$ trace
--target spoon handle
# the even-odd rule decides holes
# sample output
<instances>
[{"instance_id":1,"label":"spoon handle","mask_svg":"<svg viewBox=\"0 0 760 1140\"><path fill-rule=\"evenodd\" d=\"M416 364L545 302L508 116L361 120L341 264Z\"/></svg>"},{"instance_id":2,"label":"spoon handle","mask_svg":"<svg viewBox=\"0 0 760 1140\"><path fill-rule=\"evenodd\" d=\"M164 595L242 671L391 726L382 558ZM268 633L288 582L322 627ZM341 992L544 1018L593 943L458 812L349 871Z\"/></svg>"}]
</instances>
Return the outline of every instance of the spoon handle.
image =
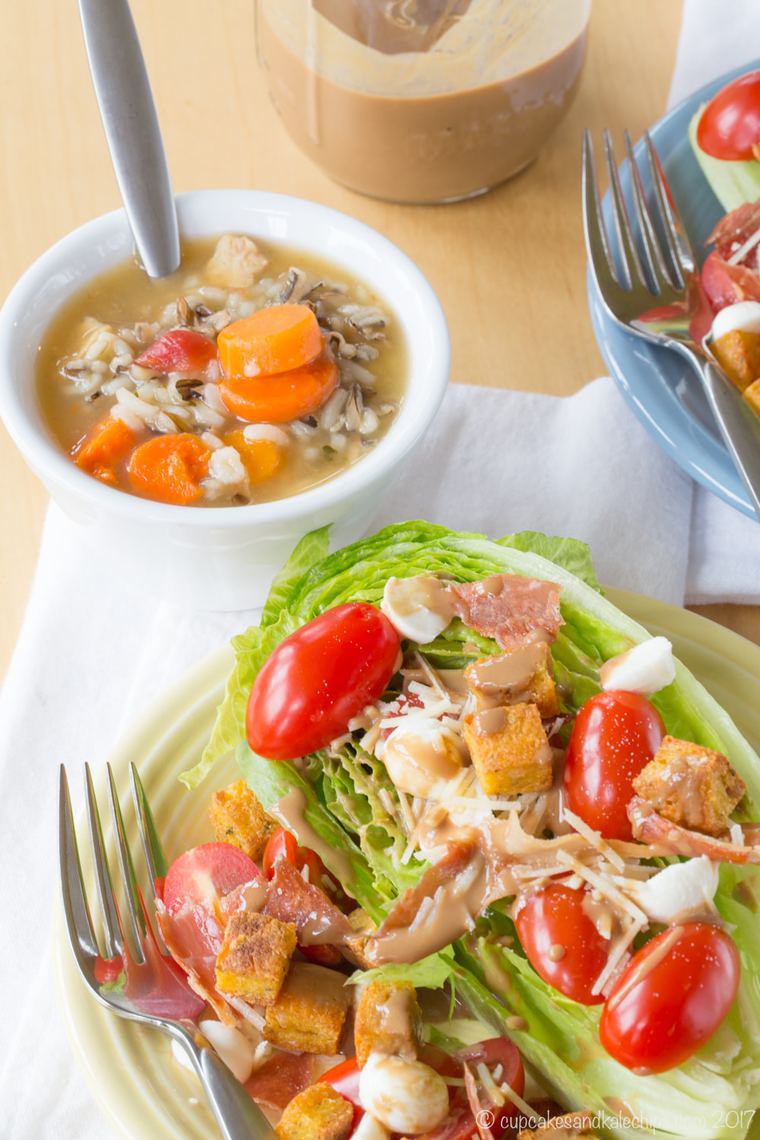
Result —
<instances>
[{"instance_id":1,"label":"spoon handle","mask_svg":"<svg viewBox=\"0 0 760 1140\"><path fill-rule=\"evenodd\" d=\"M147 72L128 0L78 0L85 42L93 83L120 192L141 262L150 277L163 277L175 271L180 263L178 223L167 163Z\"/></svg>"}]
</instances>

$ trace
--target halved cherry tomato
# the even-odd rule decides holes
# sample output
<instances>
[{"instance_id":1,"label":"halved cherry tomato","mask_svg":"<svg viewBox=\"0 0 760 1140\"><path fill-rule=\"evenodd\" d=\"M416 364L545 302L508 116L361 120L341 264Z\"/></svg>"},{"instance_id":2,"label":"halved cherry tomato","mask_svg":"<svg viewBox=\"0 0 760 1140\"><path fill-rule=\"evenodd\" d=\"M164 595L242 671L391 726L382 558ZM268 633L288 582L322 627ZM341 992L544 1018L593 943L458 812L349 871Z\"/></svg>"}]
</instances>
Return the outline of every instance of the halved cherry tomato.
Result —
<instances>
[{"instance_id":1,"label":"halved cherry tomato","mask_svg":"<svg viewBox=\"0 0 760 1140\"><path fill-rule=\"evenodd\" d=\"M632 832L626 809L633 794L632 782L657 751L665 733L663 721L656 709L646 698L638 694L620 691L598 693L582 706L575 720L567 751L564 778L564 791L568 807L607 839L632 840Z\"/></svg>"},{"instance_id":2,"label":"halved cherry tomato","mask_svg":"<svg viewBox=\"0 0 760 1140\"><path fill-rule=\"evenodd\" d=\"M360 1070L355 1057L351 1057L328 1070L319 1077L319 1081L330 1085L354 1107L354 1116L352 1124L352 1131L356 1128L364 1113L359 1097Z\"/></svg>"},{"instance_id":3,"label":"halved cherry tomato","mask_svg":"<svg viewBox=\"0 0 760 1140\"><path fill-rule=\"evenodd\" d=\"M311 414L321 407L337 386L338 370L334 361L324 356L303 367L279 374L257 377L232 377L219 382L219 393L225 406L242 420L257 423L285 423Z\"/></svg>"},{"instance_id":4,"label":"halved cherry tomato","mask_svg":"<svg viewBox=\"0 0 760 1140\"><path fill-rule=\"evenodd\" d=\"M216 345L209 338L198 332L188 329L175 329L163 334L136 358L135 363L143 367L163 372L201 373L217 355Z\"/></svg>"},{"instance_id":5,"label":"halved cherry tomato","mask_svg":"<svg viewBox=\"0 0 760 1140\"><path fill-rule=\"evenodd\" d=\"M124 960L118 955L112 958L106 959L99 956L95 959L93 970L96 980L99 985L106 985L115 982L124 970Z\"/></svg>"},{"instance_id":6,"label":"halved cherry tomato","mask_svg":"<svg viewBox=\"0 0 760 1140\"><path fill-rule=\"evenodd\" d=\"M223 842L211 842L190 849L176 859L168 869L163 888L163 901L169 914L175 914L185 903L196 904L214 910L222 898L237 887L249 882L262 880L261 872L247 855L237 847Z\"/></svg>"},{"instance_id":7,"label":"halved cherry tomato","mask_svg":"<svg viewBox=\"0 0 760 1140\"><path fill-rule=\"evenodd\" d=\"M296 867L299 846L295 837L284 828L280 827L275 830L270 837L265 847L262 860L262 868L267 879L271 880L277 863L283 859Z\"/></svg>"},{"instance_id":8,"label":"halved cherry tomato","mask_svg":"<svg viewBox=\"0 0 760 1140\"><path fill-rule=\"evenodd\" d=\"M533 967L542 979L566 996L585 1005L601 1004L605 998L592 992L593 985L607 962L609 945L584 909L585 889L573 889L557 881L535 892L519 908L515 922L521 945Z\"/></svg>"},{"instance_id":9,"label":"halved cherry tomato","mask_svg":"<svg viewBox=\"0 0 760 1140\"><path fill-rule=\"evenodd\" d=\"M461 1051L456 1056L462 1061L474 1066L482 1062L492 1071L500 1065L502 1071L497 1083L508 1085L521 1098L525 1087L525 1073L520 1053L516 1045L506 1037L496 1037L480 1042Z\"/></svg>"},{"instance_id":10,"label":"halved cherry tomato","mask_svg":"<svg viewBox=\"0 0 760 1140\"><path fill-rule=\"evenodd\" d=\"M727 934L715 926L703 923L689 923L670 928L647 943L633 958L616 983L607 1001L600 1023L600 1039L605 1048L618 1062L637 1073L659 1073L680 1065L714 1034L728 1013L735 999L740 979L740 959L735 944Z\"/></svg>"},{"instance_id":11,"label":"halved cherry tomato","mask_svg":"<svg viewBox=\"0 0 760 1140\"><path fill-rule=\"evenodd\" d=\"M716 158L726 160L745 160L760 159L760 71L755 70L734 80L717 93L704 109L697 126L697 142L702 151Z\"/></svg>"},{"instance_id":12,"label":"halved cherry tomato","mask_svg":"<svg viewBox=\"0 0 760 1140\"><path fill-rule=\"evenodd\" d=\"M452 1055L430 1046L424 1046L419 1058L445 1077L461 1078L464 1061L473 1067L483 1062L492 1072L502 1067L496 1084L506 1083L521 1097L524 1091L524 1070L519 1052L515 1045L505 1037L498 1037L481 1042ZM418 1140L473 1140L480 1134L471 1108L461 1088L452 1087L450 1111L445 1122L429 1132L422 1135ZM497 1140L503 1136L515 1134L508 1103L501 1108L493 1106L494 1121L490 1128L491 1135Z\"/></svg>"},{"instance_id":13,"label":"halved cherry tomato","mask_svg":"<svg viewBox=\"0 0 760 1140\"><path fill-rule=\"evenodd\" d=\"M269 759L288 760L319 750L347 730L349 721L367 705L380 697L390 681L398 658L400 643L398 635L389 621L377 607L360 601L337 606L309 622L285 639L269 657L255 680L247 705L246 730L248 744L254 752Z\"/></svg>"}]
</instances>

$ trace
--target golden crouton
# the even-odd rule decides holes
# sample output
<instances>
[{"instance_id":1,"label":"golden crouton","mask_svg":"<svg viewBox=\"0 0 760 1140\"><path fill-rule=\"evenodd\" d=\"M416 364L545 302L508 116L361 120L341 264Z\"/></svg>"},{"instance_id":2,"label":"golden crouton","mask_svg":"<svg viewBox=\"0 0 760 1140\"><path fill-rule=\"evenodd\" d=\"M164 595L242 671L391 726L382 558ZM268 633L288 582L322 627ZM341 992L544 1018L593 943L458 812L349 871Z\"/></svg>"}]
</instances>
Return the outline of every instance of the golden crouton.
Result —
<instances>
[{"instance_id":1,"label":"golden crouton","mask_svg":"<svg viewBox=\"0 0 760 1140\"><path fill-rule=\"evenodd\" d=\"M666 735L654 757L633 781L634 791L653 806L657 812L672 823L716 837L724 835L728 829L730 815L745 792L745 784L739 775L734 771L726 757L714 750Z\"/></svg>"},{"instance_id":2,"label":"golden crouton","mask_svg":"<svg viewBox=\"0 0 760 1140\"><path fill-rule=\"evenodd\" d=\"M259 1005L268 1005L276 999L284 982L292 956L296 947L296 929L292 923L284 923L273 917L252 911L243 910L232 914L227 923L222 947L216 959L216 985L221 993L241 998Z\"/></svg>"},{"instance_id":3,"label":"golden crouton","mask_svg":"<svg viewBox=\"0 0 760 1140\"><path fill-rule=\"evenodd\" d=\"M735 328L712 342L711 347L714 355L736 387L743 391L754 381L760 377L760 333Z\"/></svg>"},{"instance_id":4,"label":"golden crouton","mask_svg":"<svg viewBox=\"0 0 760 1140\"><path fill-rule=\"evenodd\" d=\"M269 838L276 825L266 813L254 793L242 779L228 787L213 794L209 809L210 819L216 840L233 844L242 850L254 861L259 861Z\"/></svg>"},{"instance_id":5,"label":"golden crouton","mask_svg":"<svg viewBox=\"0 0 760 1140\"><path fill-rule=\"evenodd\" d=\"M390 983L378 980L366 984L360 991L355 1013L354 1036L357 1063L362 1068L371 1052L400 1056L407 1060L415 1060L417 1055L421 1014L414 986L409 982Z\"/></svg>"},{"instance_id":6,"label":"golden crouton","mask_svg":"<svg viewBox=\"0 0 760 1140\"><path fill-rule=\"evenodd\" d=\"M553 674L551 655L549 647L545 642L535 642L474 662L465 669L465 676L468 687L475 697L478 709L528 702L536 703L543 719L558 716L560 709Z\"/></svg>"},{"instance_id":7,"label":"golden crouton","mask_svg":"<svg viewBox=\"0 0 760 1140\"><path fill-rule=\"evenodd\" d=\"M338 1053L350 1002L350 995L343 975L334 970L310 963L293 962L276 1000L267 1008L263 1036L273 1045L291 1051L331 1055Z\"/></svg>"},{"instance_id":8,"label":"golden crouton","mask_svg":"<svg viewBox=\"0 0 760 1140\"><path fill-rule=\"evenodd\" d=\"M526 792L541 792L550 789L553 781L552 750L543 727L539 710L535 704L519 703L511 706L483 710L464 717L464 734L481 786L487 795L516 795Z\"/></svg>"},{"instance_id":9,"label":"golden crouton","mask_svg":"<svg viewBox=\"0 0 760 1140\"><path fill-rule=\"evenodd\" d=\"M750 405L755 413L760 415L760 379L757 379L744 390L744 398Z\"/></svg>"},{"instance_id":10,"label":"golden crouton","mask_svg":"<svg viewBox=\"0 0 760 1140\"><path fill-rule=\"evenodd\" d=\"M285 1109L275 1131L280 1140L345 1140L351 1133L354 1115L353 1105L329 1084L320 1082L306 1088L292 1099Z\"/></svg>"},{"instance_id":11,"label":"golden crouton","mask_svg":"<svg viewBox=\"0 0 760 1140\"><path fill-rule=\"evenodd\" d=\"M542 1124L536 1129L520 1130L518 1140L596 1140L596 1134L590 1131L585 1125L586 1118L581 1114L567 1114L569 1115L554 1118Z\"/></svg>"}]
</instances>

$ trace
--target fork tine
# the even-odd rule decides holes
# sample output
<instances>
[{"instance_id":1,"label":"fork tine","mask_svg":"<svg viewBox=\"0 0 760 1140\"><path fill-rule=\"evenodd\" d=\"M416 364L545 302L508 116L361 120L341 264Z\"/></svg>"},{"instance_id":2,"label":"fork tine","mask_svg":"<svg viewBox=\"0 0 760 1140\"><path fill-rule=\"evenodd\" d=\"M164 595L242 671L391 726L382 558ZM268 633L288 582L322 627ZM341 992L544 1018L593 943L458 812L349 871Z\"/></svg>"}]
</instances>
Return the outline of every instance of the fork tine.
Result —
<instances>
[{"instance_id":1,"label":"fork tine","mask_svg":"<svg viewBox=\"0 0 760 1140\"><path fill-rule=\"evenodd\" d=\"M644 136L656 202L679 286L683 288L685 284L685 278L695 271L696 264L695 256L681 218L671 194L659 157L651 140L649 133L645 131Z\"/></svg>"},{"instance_id":2,"label":"fork tine","mask_svg":"<svg viewBox=\"0 0 760 1140\"><path fill-rule=\"evenodd\" d=\"M126 835L123 818L111 765L106 764L109 798L117 845L117 853L123 881L125 900L129 917L134 951L139 962L144 962L143 938L145 933L145 918L142 908L135 871Z\"/></svg>"},{"instance_id":3,"label":"fork tine","mask_svg":"<svg viewBox=\"0 0 760 1140\"><path fill-rule=\"evenodd\" d=\"M99 954L98 946L87 902L77 843L67 776L65 766L61 763L59 782L59 856L61 881L64 909L69 936L75 952L82 951L93 957Z\"/></svg>"},{"instance_id":4,"label":"fork tine","mask_svg":"<svg viewBox=\"0 0 760 1140\"><path fill-rule=\"evenodd\" d=\"M583 135L582 192L584 231L588 257L600 292L604 295L612 287L617 287L617 283L602 214L597 183L592 141L589 130L585 130Z\"/></svg>"},{"instance_id":5,"label":"fork tine","mask_svg":"<svg viewBox=\"0 0 760 1140\"><path fill-rule=\"evenodd\" d=\"M603 144L612 195L613 219L623 268L626 278L625 284L630 288L634 282L646 286L646 282L637 248L633 238L626 204L622 191L610 130L605 129L603 133Z\"/></svg>"},{"instance_id":6,"label":"fork tine","mask_svg":"<svg viewBox=\"0 0 760 1140\"><path fill-rule=\"evenodd\" d=\"M85 763L85 777L88 821L90 829L97 888L103 922L106 956L110 958L122 955L124 946L121 922L114 894L112 881L103 839L102 826L89 764Z\"/></svg>"},{"instance_id":7,"label":"fork tine","mask_svg":"<svg viewBox=\"0 0 760 1140\"><path fill-rule=\"evenodd\" d=\"M644 191L639 167L634 154L632 141L629 131L624 129L624 140L631 176L634 210L641 237L644 255L655 293L661 292L663 288L671 284L666 262L663 256L660 242L654 227Z\"/></svg>"},{"instance_id":8,"label":"fork tine","mask_svg":"<svg viewBox=\"0 0 760 1140\"><path fill-rule=\"evenodd\" d=\"M158 835L154 820L141 778L135 764L131 762L130 771L134 804L138 827L150 878L151 890L155 898L155 880L166 875L167 862Z\"/></svg>"}]
</instances>

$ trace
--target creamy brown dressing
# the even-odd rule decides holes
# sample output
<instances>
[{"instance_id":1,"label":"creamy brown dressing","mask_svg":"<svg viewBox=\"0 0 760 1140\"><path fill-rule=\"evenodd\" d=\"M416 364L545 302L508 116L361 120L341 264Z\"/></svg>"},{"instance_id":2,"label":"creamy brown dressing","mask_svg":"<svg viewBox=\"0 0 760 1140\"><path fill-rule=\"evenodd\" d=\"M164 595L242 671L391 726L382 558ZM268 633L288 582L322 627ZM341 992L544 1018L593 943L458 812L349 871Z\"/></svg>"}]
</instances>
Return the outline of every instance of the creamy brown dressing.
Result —
<instances>
[{"instance_id":1,"label":"creamy brown dressing","mask_svg":"<svg viewBox=\"0 0 760 1140\"><path fill-rule=\"evenodd\" d=\"M409 616L423 607L449 621L455 616L455 600L447 583L433 576L418 576L413 578L400 580L394 593L394 606L400 616ZM404 581L409 583L409 590L403 590Z\"/></svg>"},{"instance_id":2,"label":"creamy brown dressing","mask_svg":"<svg viewBox=\"0 0 760 1140\"><path fill-rule=\"evenodd\" d=\"M477 736L488 736L498 734L505 728L507 721L506 709L502 707L492 707L474 713L471 718L471 726Z\"/></svg>"},{"instance_id":3,"label":"creamy brown dressing","mask_svg":"<svg viewBox=\"0 0 760 1140\"><path fill-rule=\"evenodd\" d=\"M453 738L430 726L430 722L426 722L416 733L413 725L404 725L394 730L386 742L382 755L382 759L395 786L406 793L428 798L435 784L453 779L461 770L463 755Z\"/></svg>"},{"instance_id":4,"label":"creamy brown dressing","mask_svg":"<svg viewBox=\"0 0 760 1140\"><path fill-rule=\"evenodd\" d=\"M378 1040L385 1040L393 1043L393 1052L409 1060L417 1060L416 1049L413 1044L415 1032L409 1033L410 1027L415 1031L419 1015L415 995L406 988L400 987L390 987L384 1001L376 1003L377 1033ZM398 1049L399 1043L407 1043L407 1047L401 1053Z\"/></svg>"},{"instance_id":5,"label":"creamy brown dressing","mask_svg":"<svg viewBox=\"0 0 760 1140\"><path fill-rule=\"evenodd\" d=\"M353 866L348 856L327 844L308 822L305 815L307 804L303 791L295 786L283 797L269 809L269 813L285 828L295 834L300 844L313 850L318 854L328 869L338 878L341 883L352 882L354 878Z\"/></svg>"},{"instance_id":6,"label":"creamy brown dressing","mask_svg":"<svg viewBox=\"0 0 760 1140\"><path fill-rule=\"evenodd\" d=\"M367 947L367 956L374 965L395 962L414 962L450 944L472 928L485 906L484 900L489 897L489 864L483 853L476 850L464 870L438 887L434 894L424 901L410 924L394 928L369 940Z\"/></svg>"},{"instance_id":7,"label":"creamy brown dressing","mask_svg":"<svg viewBox=\"0 0 760 1140\"><path fill-rule=\"evenodd\" d=\"M480 660L467 667L466 676L469 686L477 695L482 704L501 705L519 701L527 696L533 678L546 660L546 650L543 643L534 642L505 653Z\"/></svg>"},{"instance_id":8,"label":"creamy brown dressing","mask_svg":"<svg viewBox=\"0 0 760 1140\"><path fill-rule=\"evenodd\" d=\"M437 201L466 196L492 186L526 166L564 114L575 91L583 59L589 0L555 0L505 5L498 0L416 0L410 13L406 0L311 0L256 0L258 54L267 68L272 97L293 139L335 179L361 192L401 201Z\"/></svg>"}]
</instances>

